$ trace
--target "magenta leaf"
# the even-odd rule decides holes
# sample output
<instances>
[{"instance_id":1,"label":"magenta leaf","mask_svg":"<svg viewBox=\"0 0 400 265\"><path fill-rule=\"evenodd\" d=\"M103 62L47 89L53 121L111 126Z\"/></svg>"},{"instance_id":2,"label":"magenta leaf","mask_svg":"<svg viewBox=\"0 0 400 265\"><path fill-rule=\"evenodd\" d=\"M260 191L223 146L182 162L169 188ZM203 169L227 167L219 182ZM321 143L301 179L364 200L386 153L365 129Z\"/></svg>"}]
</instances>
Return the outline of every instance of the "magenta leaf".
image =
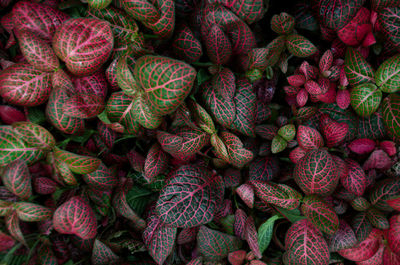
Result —
<instances>
[{"instance_id":1,"label":"magenta leaf","mask_svg":"<svg viewBox=\"0 0 400 265\"><path fill-rule=\"evenodd\" d=\"M10 164L5 167L1 177L3 183L6 188L14 194L24 200L28 199L32 196L32 192L31 177L27 166L24 160L16 160Z\"/></svg>"},{"instance_id":2,"label":"magenta leaf","mask_svg":"<svg viewBox=\"0 0 400 265\"><path fill-rule=\"evenodd\" d=\"M367 138L360 138L362 139L357 139L348 144L348 148L353 152L360 155L367 154L371 152L375 149L376 145L375 141L372 140Z\"/></svg>"},{"instance_id":3,"label":"magenta leaf","mask_svg":"<svg viewBox=\"0 0 400 265\"><path fill-rule=\"evenodd\" d=\"M111 171L107 166L102 163L100 163L97 169L94 171L90 173L83 175L84 180L88 185L97 189L104 190L110 190L114 188L117 185L118 181L114 174Z\"/></svg>"},{"instance_id":4,"label":"magenta leaf","mask_svg":"<svg viewBox=\"0 0 400 265\"><path fill-rule=\"evenodd\" d=\"M350 192L356 195L357 196L362 196L366 188L367 184L367 177L362 167L355 161L350 159L346 159L345 161L346 161L349 171L347 176L345 177L340 179L342 185Z\"/></svg>"},{"instance_id":5,"label":"magenta leaf","mask_svg":"<svg viewBox=\"0 0 400 265\"><path fill-rule=\"evenodd\" d=\"M390 219L390 227L388 231L387 238L388 244L390 248L396 255L400 256L400 215L399 214L392 216Z\"/></svg>"},{"instance_id":6,"label":"magenta leaf","mask_svg":"<svg viewBox=\"0 0 400 265\"><path fill-rule=\"evenodd\" d=\"M76 196L71 198L60 206L56 210L53 217L53 221L54 229L60 233L65 234L73 234L83 239L90 239L95 237L97 233L97 223L95 215L89 204L80 197Z\"/></svg>"},{"instance_id":7,"label":"magenta leaf","mask_svg":"<svg viewBox=\"0 0 400 265\"><path fill-rule=\"evenodd\" d=\"M0 248L0 252L6 251L10 249L14 246L15 242L15 240L10 236L1 231L0 232L0 243L1 241Z\"/></svg>"},{"instance_id":8,"label":"magenta leaf","mask_svg":"<svg viewBox=\"0 0 400 265\"><path fill-rule=\"evenodd\" d=\"M353 230L344 220L340 220L340 223L338 229L335 234L331 235L328 240L329 248L331 252L337 252L338 250L351 248L355 245L357 244L357 239Z\"/></svg>"},{"instance_id":9,"label":"magenta leaf","mask_svg":"<svg viewBox=\"0 0 400 265\"><path fill-rule=\"evenodd\" d=\"M210 172L199 167L189 165L185 165L174 171L167 183L162 190L156 206L156 212L161 221L172 227L177 227L188 228L193 227L210 222L214 217L214 213L216 209L216 194L217 190L214 190L213 184L214 179Z\"/></svg>"},{"instance_id":10,"label":"magenta leaf","mask_svg":"<svg viewBox=\"0 0 400 265\"><path fill-rule=\"evenodd\" d=\"M65 115L75 118L87 119L95 117L103 111L105 106L104 100L101 96L89 94L75 94L68 98L63 105L62 110Z\"/></svg>"},{"instance_id":11,"label":"magenta leaf","mask_svg":"<svg viewBox=\"0 0 400 265\"><path fill-rule=\"evenodd\" d=\"M112 31L109 23L101 20L89 18L75 18L67 21L60 27L57 30L53 39L53 47L55 52L59 58L65 61L67 67L70 72L76 75L89 75L97 71L108 59L112 50L114 41Z\"/></svg>"},{"instance_id":12,"label":"magenta leaf","mask_svg":"<svg viewBox=\"0 0 400 265\"><path fill-rule=\"evenodd\" d=\"M92 252L91 260L92 264L97 265L110 264L114 264L119 261L119 257L110 249L111 248L101 241L97 239L95 239Z\"/></svg>"},{"instance_id":13,"label":"magenta leaf","mask_svg":"<svg viewBox=\"0 0 400 265\"><path fill-rule=\"evenodd\" d=\"M378 250L380 245L381 237L380 233L382 233L378 230L374 229L369 235L366 239L361 242L360 242L353 247L351 248L339 250L338 253L342 256L349 260L358 262L367 260L373 256Z\"/></svg>"},{"instance_id":14,"label":"magenta leaf","mask_svg":"<svg viewBox=\"0 0 400 265\"><path fill-rule=\"evenodd\" d=\"M155 143L149 150L144 163L144 172L146 179L150 182L152 182L156 176L157 176L164 173L168 166L169 159L166 153L161 149L159 144Z\"/></svg>"},{"instance_id":15,"label":"magenta leaf","mask_svg":"<svg viewBox=\"0 0 400 265\"><path fill-rule=\"evenodd\" d=\"M239 196L245 203L249 208L253 208L254 202L254 191L252 186L248 184L243 184L237 188L236 191L236 192Z\"/></svg>"},{"instance_id":16,"label":"magenta leaf","mask_svg":"<svg viewBox=\"0 0 400 265\"><path fill-rule=\"evenodd\" d=\"M297 140L301 148L307 151L314 149L318 149L324 145L324 142L322 137L320 133L315 129L311 127L301 125L298 127L297 136Z\"/></svg>"},{"instance_id":17,"label":"magenta leaf","mask_svg":"<svg viewBox=\"0 0 400 265\"><path fill-rule=\"evenodd\" d=\"M260 247L259 247L257 231L255 225L253 218L251 216L247 218L245 225L245 237L248 244L250 248L253 252L255 256L259 259L263 258L262 257L262 253L260 251Z\"/></svg>"}]
</instances>

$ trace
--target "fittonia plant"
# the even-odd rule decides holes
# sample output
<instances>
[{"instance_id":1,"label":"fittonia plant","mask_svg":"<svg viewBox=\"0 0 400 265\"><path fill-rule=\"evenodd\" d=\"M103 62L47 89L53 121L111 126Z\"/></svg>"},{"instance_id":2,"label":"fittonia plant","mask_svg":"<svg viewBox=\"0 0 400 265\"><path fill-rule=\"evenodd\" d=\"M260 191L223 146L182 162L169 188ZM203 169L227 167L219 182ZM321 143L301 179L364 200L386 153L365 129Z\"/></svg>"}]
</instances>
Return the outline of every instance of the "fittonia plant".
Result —
<instances>
[{"instance_id":1,"label":"fittonia plant","mask_svg":"<svg viewBox=\"0 0 400 265\"><path fill-rule=\"evenodd\" d=\"M108 0L70 1L46 0L41 2L21 1L1 1L0 78L0 264L175 264L288 265L367 264L400 265L400 53L400 2L395 0L315 0L311 1L239 0Z\"/></svg>"}]
</instances>

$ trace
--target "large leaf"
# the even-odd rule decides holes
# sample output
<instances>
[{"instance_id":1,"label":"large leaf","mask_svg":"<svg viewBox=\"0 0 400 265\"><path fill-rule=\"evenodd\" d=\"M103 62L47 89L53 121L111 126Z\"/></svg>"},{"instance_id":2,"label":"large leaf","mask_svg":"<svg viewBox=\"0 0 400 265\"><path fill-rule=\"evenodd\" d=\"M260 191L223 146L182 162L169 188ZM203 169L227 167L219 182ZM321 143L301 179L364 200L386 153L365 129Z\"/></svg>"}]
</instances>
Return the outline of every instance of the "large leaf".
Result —
<instances>
[{"instance_id":1,"label":"large leaf","mask_svg":"<svg viewBox=\"0 0 400 265\"><path fill-rule=\"evenodd\" d=\"M325 201L319 197L314 195L304 197L301 209L302 213L321 231L329 235L331 235L335 233L339 227L339 220L337 215Z\"/></svg>"},{"instance_id":2,"label":"large leaf","mask_svg":"<svg viewBox=\"0 0 400 265\"><path fill-rule=\"evenodd\" d=\"M97 71L108 59L112 50L114 41L112 31L109 23L101 20L89 18L75 18L67 21L59 28L57 30L52 41L54 50L58 57L64 61L69 71L76 75L88 75Z\"/></svg>"},{"instance_id":3,"label":"large leaf","mask_svg":"<svg viewBox=\"0 0 400 265\"><path fill-rule=\"evenodd\" d=\"M26 222L33 222L42 221L51 218L53 213L49 208L42 206L38 204L26 202L18 202L13 205L13 207L17 213L19 219Z\"/></svg>"},{"instance_id":4,"label":"large leaf","mask_svg":"<svg viewBox=\"0 0 400 265\"><path fill-rule=\"evenodd\" d=\"M271 241L273 234L273 230L275 221L281 218L277 215L274 215L271 217L266 221L262 224L260 226L258 229L258 242L261 254L267 249Z\"/></svg>"},{"instance_id":5,"label":"large leaf","mask_svg":"<svg viewBox=\"0 0 400 265\"><path fill-rule=\"evenodd\" d=\"M383 62L379 67L376 72L376 83L377 85L383 92L388 93L394 93L400 90L400 66L399 68L400 60L400 55L396 55L396 56L390 58Z\"/></svg>"},{"instance_id":6,"label":"large leaf","mask_svg":"<svg viewBox=\"0 0 400 265\"><path fill-rule=\"evenodd\" d=\"M66 151L57 148L54 152L56 159L58 159L64 162L72 172L79 174L88 174L96 170L99 166L101 162L101 160L97 158L87 156L83 156L79 155Z\"/></svg>"},{"instance_id":7,"label":"large leaf","mask_svg":"<svg viewBox=\"0 0 400 265\"><path fill-rule=\"evenodd\" d=\"M328 246L326 242L321 233L314 227L310 221L306 220L300 220L293 224L292 225L287 232L285 238L285 246L286 252L283 258L286 264L329 264L329 253Z\"/></svg>"},{"instance_id":8,"label":"large leaf","mask_svg":"<svg viewBox=\"0 0 400 265\"><path fill-rule=\"evenodd\" d=\"M370 222L368 220L366 212L362 212L355 215L351 222L351 225L358 241L360 242L365 240L369 235L372 230L372 226Z\"/></svg>"},{"instance_id":9,"label":"large leaf","mask_svg":"<svg viewBox=\"0 0 400 265\"><path fill-rule=\"evenodd\" d=\"M338 183L339 179L338 173L336 169L336 164L332 158L332 157L327 151L319 149L320 150L313 150L309 151L306 155L301 158L296 165L293 173L295 181L303 191L307 194L317 194L323 196L331 193L336 187Z\"/></svg>"},{"instance_id":10,"label":"large leaf","mask_svg":"<svg viewBox=\"0 0 400 265\"><path fill-rule=\"evenodd\" d=\"M47 41L51 41L54 34L56 30L63 22L69 18L68 15L50 6L45 4L27 1L18 1L14 6L12 10L12 16L15 28L18 30L26 30L31 32L35 34L39 37Z\"/></svg>"},{"instance_id":11,"label":"large leaf","mask_svg":"<svg viewBox=\"0 0 400 265\"><path fill-rule=\"evenodd\" d=\"M197 236L197 247L199 252L206 260L211 261L219 261L227 257L229 253L240 249L241 245L241 241L237 237L231 236L209 228L203 225L201 226Z\"/></svg>"},{"instance_id":12,"label":"large leaf","mask_svg":"<svg viewBox=\"0 0 400 265\"><path fill-rule=\"evenodd\" d=\"M53 224L55 230L62 234L73 234L83 239L90 239L95 237L97 233L97 223L95 215L89 204L80 197L76 196L71 198L67 201L58 207L54 214L53 219Z\"/></svg>"},{"instance_id":13,"label":"large leaf","mask_svg":"<svg viewBox=\"0 0 400 265\"><path fill-rule=\"evenodd\" d=\"M374 74L373 70L371 66L361 54L354 48L348 47L346 52L345 63L344 69L348 80L349 84L353 86L356 86L360 84L370 82L374 82Z\"/></svg>"},{"instance_id":14,"label":"large leaf","mask_svg":"<svg viewBox=\"0 0 400 265\"><path fill-rule=\"evenodd\" d=\"M379 209L385 211L390 211L393 209L387 204L386 200L398 195L400 195L400 180L395 178L387 178L375 184L370 194L369 199L371 203L372 204Z\"/></svg>"},{"instance_id":15,"label":"large leaf","mask_svg":"<svg viewBox=\"0 0 400 265\"><path fill-rule=\"evenodd\" d=\"M22 140L19 135L15 132L11 126L0 126L0 166L5 166L18 159L25 160L26 164L31 164L36 161L43 157L43 152L36 148L28 147Z\"/></svg>"},{"instance_id":16,"label":"large leaf","mask_svg":"<svg viewBox=\"0 0 400 265\"><path fill-rule=\"evenodd\" d=\"M146 246L150 254L157 263L157 264L162 265L168 256L172 253L175 243L176 236L177 232L177 228L168 226L162 223L156 215L151 215L147 220L147 226L143 233L143 239Z\"/></svg>"},{"instance_id":17,"label":"large leaf","mask_svg":"<svg viewBox=\"0 0 400 265\"><path fill-rule=\"evenodd\" d=\"M205 39L205 44L207 51L209 57L212 62L218 65L222 65L228 62L231 56L232 52L232 45L228 37L219 25L214 24L209 30Z\"/></svg>"},{"instance_id":18,"label":"large leaf","mask_svg":"<svg viewBox=\"0 0 400 265\"><path fill-rule=\"evenodd\" d=\"M25 63L17 63L3 70L0 76L0 95L7 101L15 105L28 106L37 106L46 102L50 95L51 89L51 77L50 73L40 71L29 64Z\"/></svg>"},{"instance_id":19,"label":"large leaf","mask_svg":"<svg viewBox=\"0 0 400 265\"><path fill-rule=\"evenodd\" d=\"M369 235L366 239L361 242L360 242L352 248L344 249L338 251L339 254L349 260L358 262L367 260L370 258L378 251L381 239L380 232L379 230L374 229Z\"/></svg>"},{"instance_id":20,"label":"large leaf","mask_svg":"<svg viewBox=\"0 0 400 265\"><path fill-rule=\"evenodd\" d=\"M398 33L400 26L400 7L396 6L395 7L391 7L383 8L378 14L378 21L382 27L382 31L385 36L387 40L389 40L391 44L397 48L397 50L400 50L400 36Z\"/></svg>"},{"instance_id":21,"label":"large leaf","mask_svg":"<svg viewBox=\"0 0 400 265\"><path fill-rule=\"evenodd\" d=\"M92 254L91 259L92 264L97 265L115 264L119 259L119 257L110 249L111 248L101 241L97 239L95 239L93 246Z\"/></svg>"},{"instance_id":22,"label":"large leaf","mask_svg":"<svg viewBox=\"0 0 400 265\"><path fill-rule=\"evenodd\" d=\"M20 160L16 160L5 167L3 173L2 171L1 178L3 183L6 188L14 194L24 200L26 200L30 198L32 194L31 178L28 167L25 162L26 161Z\"/></svg>"},{"instance_id":23,"label":"large leaf","mask_svg":"<svg viewBox=\"0 0 400 265\"><path fill-rule=\"evenodd\" d=\"M156 206L156 212L161 221L172 227L177 227L188 228L193 227L210 222L214 217L214 213L216 209L216 194L217 190L214 190L213 183L213 179L208 171L196 166L184 165L172 173L170 178L162 190Z\"/></svg>"},{"instance_id":24,"label":"large leaf","mask_svg":"<svg viewBox=\"0 0 400 265\"><path fill-rule=\"evenodd\" d=\"M161 115L165 115L175 111L191 91L197 73L195 69L186 63L166 57L148 55L138 59L135 65L134 72L134 76L146 93L146 98L151 109L156 114Z\"/></svg>"},{"instance_id":25,"label":"large leaf","mask_svg":"<svg viewBox=\"0 0 400 265\"><path fill-rule=\"evenodd\" d=\"M51 46L42 39L35 34L29 31L22 31L17 34L21 51L24 56L28 62L38 70L47 72L51 72L55 70L59 67L59 61Z\"/></svg>"},{"instance_id":26,"label":"large leaf","mask_svg":"<svg viewBox=\"0 0 400 265\"><path fill-rule=\"evenodd\" d=\"M300 203L300 199L302 198L301 194L296 191L288 186L281 184L277 184L269 182L259 181L254 180L250 182L254 187L257 196L262 200L267 203L276 205L283 208L291 210L297 208Z\"/></svg>"},{"instance_id":27,"label":"large leaf","mask_svg":"<svg viewBox=\"0 0 400 265\"><path fill-rule=\"evenodd\" d=\"M358 85L351 90L351 104L353 108L358 115L362 117L368 117L375 112L378 108L382 99L382 92L374 84L368 83Z\"/></svg>"},{"instance_id":28,"label":"large leaf","mask_svg":"<svg viewBox=\"0 0 400 265\"><path fill-rule=\"evenodd\" d=\"M390 133L399 141L400 137L400 96L396 94L392 94L384 99L382 106L383 118L385 126Z\"/></svg>"},{"instance_id":29,"label":"large leaf","mask_svg":"<svg viewBox=\"0 0 400 265\"><path fill-rule=\"evenodd\" d=\"M308 57L314 54L317 50L317 49L314 44L304 37L300 35L294 34L292 34L286 37L286 46L289 52L295 56L298 57Z\"/></svg>"},{"instance_id":30,"label":"large leaf","mask_svg":"<svg viewBox=\"0 0 400 265\"><path fill-rule=\"evenodd\" d=\"M54 147L56 142L52 134L48 130L41 126L34 123L28 122L19 122L11 124L14 130L23 140L27 146L36 148L45 149L50 149Z\"/></svg>"},{"instance_id":31,"label":"large leaf","mask_svg":"<svg viewBox=\"0 0 400 265\"><path fill-rule=\"evenodd\" d=\"M342 28L351 21L358 11L364 4L365 0L341 0L337 1L327 0L323 0L317 1L315 0L318 4L317 8L318 12L318 17L323 23L327 27L334 30L338 30Z\"/></svg>"}]
</instances>

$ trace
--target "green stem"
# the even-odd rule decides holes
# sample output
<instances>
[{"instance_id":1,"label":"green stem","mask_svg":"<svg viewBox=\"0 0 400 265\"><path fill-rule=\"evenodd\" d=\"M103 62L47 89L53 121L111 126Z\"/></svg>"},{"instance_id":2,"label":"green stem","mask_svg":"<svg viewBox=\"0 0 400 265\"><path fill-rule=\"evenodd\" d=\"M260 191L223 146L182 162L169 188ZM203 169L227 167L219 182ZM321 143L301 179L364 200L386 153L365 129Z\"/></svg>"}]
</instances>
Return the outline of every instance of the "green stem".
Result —
<instances>
[{"instance_id":1,"label":"green stem","mask_svg":"<svg viewBox=\"0 0 400 265\"><path fill-rule=\"evenodd\" d=\"M191 64L198 67L209 67L214 65L213 63L209 62L194 62L192 63Z\"/></svg>"}]
</instances>

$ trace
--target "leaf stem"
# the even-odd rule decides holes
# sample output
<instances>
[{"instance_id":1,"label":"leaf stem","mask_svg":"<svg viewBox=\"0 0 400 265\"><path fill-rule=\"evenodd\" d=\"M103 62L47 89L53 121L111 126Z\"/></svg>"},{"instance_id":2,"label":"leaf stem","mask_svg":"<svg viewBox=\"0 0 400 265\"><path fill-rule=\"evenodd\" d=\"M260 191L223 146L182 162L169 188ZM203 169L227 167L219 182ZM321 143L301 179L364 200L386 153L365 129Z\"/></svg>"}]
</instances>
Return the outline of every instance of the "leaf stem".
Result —
<instances>
[{"instance_id":1,"label":"leaf stem","mask_svg":"<svg viewBox=\"0 0 400 265\"><path fill-rule=\"evenodd\" d=\"M192 63L191 64L198 67L209 67L214 65L213 63L209 62L194 62Z\"/></svg>"}]
</instances>

